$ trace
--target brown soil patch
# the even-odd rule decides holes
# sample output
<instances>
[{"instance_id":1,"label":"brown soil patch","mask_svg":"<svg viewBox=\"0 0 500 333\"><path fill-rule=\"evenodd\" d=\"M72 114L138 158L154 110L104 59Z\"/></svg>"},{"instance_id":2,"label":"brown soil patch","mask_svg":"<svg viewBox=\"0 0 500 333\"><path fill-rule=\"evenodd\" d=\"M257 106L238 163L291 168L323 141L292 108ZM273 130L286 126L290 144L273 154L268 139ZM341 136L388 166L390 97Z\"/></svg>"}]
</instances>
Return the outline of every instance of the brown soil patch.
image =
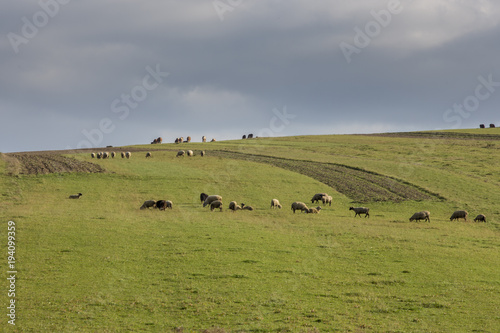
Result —
<instances>
[{"instance_id":1,"label":"brown soil patch","mask_svg":"<svg viewBox=\"0 0 500 333\"><path fill-rule=\"evenodd\" d=\"M5 154L5 159L9 165L8 169L11 174L19 174L32 175L56 173L76 172L89 173L98 173L105 172L105 169L99 165L85 161L81 161L54 153L13 153L9 154Z\"/></svg>"}]
</instances>

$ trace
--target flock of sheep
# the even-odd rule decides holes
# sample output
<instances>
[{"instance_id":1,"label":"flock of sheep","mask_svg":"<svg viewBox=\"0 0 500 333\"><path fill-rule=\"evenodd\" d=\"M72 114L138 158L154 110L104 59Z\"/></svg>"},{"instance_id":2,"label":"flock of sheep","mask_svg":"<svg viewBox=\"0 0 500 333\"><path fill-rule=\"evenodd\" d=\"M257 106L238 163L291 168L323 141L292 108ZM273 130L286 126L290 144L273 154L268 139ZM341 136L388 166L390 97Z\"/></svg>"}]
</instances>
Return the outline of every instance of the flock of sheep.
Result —
<instances>
[{"instance_id":1,"label":"flock of sheep","mask_svg":"<svg viewBox=\"0 0 500 333\"><path fill-rule=\"evenodd\" d=\"M218 209L222 212L223 206L222 197L218 195L208 195L202 192L200 199L204 207L209 206L211 211ZM156 201L147 199L139 209L154 208L161 210L168 208L172 209L172 202L168 200L162 200ZM315 208L309 208L305 203L297 201L292 203L291 208L294 214L298 210L307 213L319 213L322 208L318 206ZM326 193L317 193L311 198L311 203L319 203L320 201L325 205L331 206L333 198ZM415 213L410 217L409 222L422 220L430 222L430 211L421 211ZM450 218L450 221L463 219L467 222L468 212L464 210L456 210ZM236 201L231 201L228 208L233 211L240 210L253 210L252 206L246 206L243 202L240 206ZM351 207L348 209L355 212L354 217L364 214L364 218L369 217L369 208L365 207ZM116 156L116 152L100 152L98 153L91 153L92 158L102 159L113 158ZM186 155L189 157L194 156L193 150L178 150L176 157L183 157ZM474 220L476 222L486 222L486 216L483 214L478 214ZM277 199L272 199L271 204L271 208L283 208ZM131 152L121 152L121 157L129 159L131 156ZM78 199L83 195L80 193L76 195L70 195L70 199ZM146 152L146 159L152 156L151 152ZM201 151L200 156L205 156L205 151ZM179 138L175 141L182 142L183 138ZM206 136L202 137L203 142L206 142ZM190 142L191 138L188 136L188 140L183 142ZM248 139L254 135L249 134Z\"/></svg>"},{"instance_id":2,"label":"flock of sheep","mask_svg":"<svg viewBox=\"0 0 500 333\"><path fill-rule=\"evenodd\" d=\"M110 152L102 152L94 153L95 152L91 153L91 158L104 159L110 158L114 158L116 157L116 153L114 152L108 153ZM129 159L131 156L131 152L121 152L121 157ZM148 153L149 155L151 154L149 153Z\"/></svg>"},{"instance_id":3,"label":"flock of sheep","mask_svg":"<svg viewBox=\"0 0 500 333\"><path fill-rule=\"evenodd\" d=\"M212 212L216 209L223 210L223 205L222 196L218 195L208 195L205 193L200 193L200 200L204 207L209 207ZM163 200L157 201L147 199L139 209L153 208L157 208L160 210L165 210L165 208L172 208L172 202ZM318 206L315 208L309 208L304 202L296 201L291 204L291 209L294 213L298 210L308 214L312 213L315 214L319 213L322 208ZM331 205L332 197L325 193L317 193L311 198L311 203L320 202ZM422 220L430 222L430 211L421 211L415 213L410 217L409 222ZM253 206L248 206L243 203L240 205L235 201L231 201L228 208L233 211L242 210L254 210ZM364 215L365 218L369 216L370 209L366 207L351 207L348 209L355 212L354 217ZM457 221L462 218L467 222L468 212L464 210L456 210L450 218L450 221L457 220ZM271 209L281 209L282 207L278 199L271 199ZM486 222L486 218L484 214L478 214L474 220L476 222Z\"/></svg>"},{"instance_id":4,"label":"flock of sheep","mask_svg":"<svg viewBox=\"0 0 500 333\"><path fill-rule=\"evenodd\" d=\"M192 137L188 136L185 141L183 137L176 138L174 142L177 144L182 143L189 143L191 142L191 138ZM207 142L207 140L206 136L202 136L202 142ZM216 140L215 138L211 138L213 139L209 142L216 142Z\"/></svg>"},{"instance_id":5,"label":"flock of sheep","mask_svg":"<svg viewBox=\"0 0 500 333\"><path fill-rule=\"evenodd\" d=\"M183 151L185 150L179 150L177 153L176 157L184 157L186 154L189 157L195 156L193 151L191 150ZM205 151L203 150L201 151L200 152L200 156L205 156Z\"/></svg>"},{"instance_id":6,"label":"flock of sheep","mask_svg":"<svg viewBox=\"0 0 500 333\"><path fill-rule=\"evenodd\" d=\"M91 154L91 158L104 159L113 158L117 157L115 152L108 153L110 152L100 152L96 153L92 152ZM191 150L179 150L176 155L176 157L183 157L187 155L189 157L195 156L195 153ZM129 159L131 156L131 152L121 152L121 157ZM144 157L148 158L152 157L152 153L148 151ZM206 153L204 150L200 151L200 156L202 157L206 155Z\"/></svg>"}]
</instances>

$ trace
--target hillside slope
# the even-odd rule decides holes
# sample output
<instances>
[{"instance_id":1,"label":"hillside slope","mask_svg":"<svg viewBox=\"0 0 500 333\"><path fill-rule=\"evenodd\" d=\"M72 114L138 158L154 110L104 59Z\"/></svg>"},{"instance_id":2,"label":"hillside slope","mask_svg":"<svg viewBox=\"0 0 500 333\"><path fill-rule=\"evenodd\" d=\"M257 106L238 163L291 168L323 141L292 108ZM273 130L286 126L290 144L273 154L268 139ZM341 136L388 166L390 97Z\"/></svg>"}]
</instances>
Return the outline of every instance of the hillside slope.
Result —
<instances>
[{"instance_id":1,"label":"hillside slope","mask_svg":"<svg viewBox=\"0 0 500 333\"><path fill-rule=\"evenodd\" d=\"M500 171L497 163L500 141L446 136L426 138L392 134L385 136L315 136L259 139L204 143L150 145L113 148L133 150L132 159L92 159L89 151L27 153L27 158L8 153L0 158L0 219L15 222L17 330L42 332L151 331L178 332L312 332L351 331L364 332L495 331L500 325L500 251ZM320 214L293 213L289 206L296 200L310 204L313 193L326 192L334 198L331 206L321 204ZM58 155L48 160L65 161L63 167L27 174L23 173L25 161L38 161L43 154ZM224 205L222 213L201 207L199 193L222 194ZM173 200L172 210L138 209L144 200ZM431 222L408 222L410 215L421 210L431 211ZM370 208L370 218L355 218L349 207L360 204ZM468 221L449 222L454 209L467 209L470 214ZM256 210L232 212L226 208L231 200L253 206ZM196 157L176 158L177 149L194 149ZM470 219L480 212L486 214L488 223L475 223ZM280 199L283 209L270 209L271 198ZM70 194L84 193L79 200L67 199ZM7 239L7 226L4 222L0 237ZM4 292L0 302L7 305L10 300ZM145 151L152 151L152 158L145 159ZM198 154L202 149L208 153L204 158Z\"/></svg>"}]
</instances>

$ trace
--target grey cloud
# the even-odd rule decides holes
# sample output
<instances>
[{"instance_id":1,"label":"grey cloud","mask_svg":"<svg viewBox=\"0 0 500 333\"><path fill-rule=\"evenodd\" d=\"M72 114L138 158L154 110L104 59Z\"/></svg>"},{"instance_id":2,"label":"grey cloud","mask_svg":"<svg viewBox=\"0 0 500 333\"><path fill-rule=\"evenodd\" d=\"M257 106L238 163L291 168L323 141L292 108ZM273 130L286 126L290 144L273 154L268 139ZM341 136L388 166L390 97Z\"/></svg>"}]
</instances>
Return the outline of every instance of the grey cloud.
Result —
<instances>
[{"instance_id":1,"label":"grey cloud","mask_svg":"<svg viewBox=\"0 0 500 333\"><path fill-rule=\"evenodd\" d=\"M24 17L31 18L41 7L36 3L8 2L0 13L1 51L0 104L1 119L0 151L66 148L86 139L82 132L97 128L101 119L110 118L117 127L102 140L114 145L147 142L156 136L163 136L166 141L182 135L231 138L268 128L274 110L285 107L298 116L276 135L342 133L443 128L453 125L442 118L445 111L474 92L478 77L492 74L495 80L500 81L500 73L497 69L500 5L493 1L401 1L402 11L398 14L348 63L339 46L341 42L354 43L356 27L363 29L374 19L373 13L386 9L390 1L243 1L221 20L211 1L113 1L70 1L26 44L19 45L19 53L15 53L6 36L11 32L20 33ZM148 67L158 66L171 74L123 119L112 108L112 102L141 84ZM498 121L497 112L500 92L495 92L461 123L462 127Z\"/></svg>"}]
</instances>

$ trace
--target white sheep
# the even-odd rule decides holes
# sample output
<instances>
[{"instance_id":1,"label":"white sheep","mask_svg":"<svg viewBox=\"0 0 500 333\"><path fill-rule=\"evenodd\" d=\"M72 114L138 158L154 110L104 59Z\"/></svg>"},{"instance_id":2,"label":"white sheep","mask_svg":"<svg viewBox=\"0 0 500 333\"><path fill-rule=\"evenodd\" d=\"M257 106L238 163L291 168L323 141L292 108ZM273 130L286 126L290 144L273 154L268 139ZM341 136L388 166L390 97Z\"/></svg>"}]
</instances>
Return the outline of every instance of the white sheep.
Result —
<instances>
[{"instance_id":1,"label":"white sheep","mask_svg":"<svg viewBox=\"0 0 500 333\"><path fill-rule=\"evenodd\" d=\"M319 212L322 208L319 206L315 208L310 208L305 212L308 213L312 213L316 214L319 213Z\"/></svg>"},{"instance_id":2,"label":"white sheep","mask_svg":"<svg viewBox=\"0 0 500 333\"><path fill-rule=\"evenodd\" d=\"M239 210L243 209L242 208L240 205L238 205L236 201L231 201L229 204L229 209L234 211Z\"/></svg>"},{"instance_id":3,"label":"white sheep","mask_svg":"<svg viewBox=\"0 0 500 333\"><path fill-rule=\"evenodd\" d=\"M131 152L126 152L125 155L125 156L128 160L131 156Z\"/></svg>"},{"instance_id":4,"label":"white sheep","mask_svg":"<svg viewBox=\"0 0 500 333\"><path fill-rule=\"evenodd\" d=\"M204 157L205 155L205 151L204 150L200 152L201 157Z\"/></svg>"},{"instance_id":5,"label":"white sheep","mask_svg":"<svg viewBox=\"0 0 500 333\"><path fill-rule=\"evenodd\" d=\"M176 157L182 156L183 158L185 154L185 151L183 150L179 150L177 153Z\"/></svg>"},{"instance_id":6,"label":"white sheep","mask_svg":"<svg viewBox=\"0 0 500 333\"><path fill-rule=\"evenodd\" d=\"M192 157L194 154L192 150L187 150L187 152L186 152L188 157Z\"/></svg>"},{"instance_id":7,"label":"white sheep","mask_svg":"<svg viewBox=\"0 0 500 333\"><path fill-rule=\"evenodd\" d=\"M294 214L296 210L307 211L309 209L305 203L301 202L294 202L293 204L292 202L291 208L293 211Z\"/></svg>"},{"instance_id":8,"label":"white sheep","mask_svg":"<svg viewBox=\"0 0 500 333\"><path fill-rule=\"evenodd\" d=\"M116 154L115 152L111 152L111 158L115 158Z\"/></svg>"},{"instance_id":9,"label":"white sheep","mask_svg":"<svg viewBox=\"0 0 500 333\"><path fill-rule=\"evenodd\" d=\"M147 152L145 157L148 158L152 157L152 156L151 152Z\"/></svg>"},{"instance_id":10,"label":"white sheep","mask_svg":"<svg viewBox=\"0 0 500 333\"><path fill-rule=\"evenodd\" d=\"M474 222L486 222L486 216L483 214L479 214L479 216L478 214L474 220Z\"/></svg>"},{"instance_id":11,"label":"white sheep","mask_svg":"<svg viewBox=\"0 0 500 333\"><path fill-rule=\"evenodd\" d=\"M69 199L79 199L82 195L82 193L79 193L75 195L71 195L70 194Z\"/></svg>"},{"instance_id":12,"label":"white sheep","mask_svg":"<svg viewBox=\"0 0 500 333\"><path fill-rule=\"evenodd\" d=\"M430 222L430 212L428 211L419 211L421 212L417 212L412 215L409 220L410 222L414 220L416 221L423 220Z\"/></svg>"},{"instance_id":13,"label":"white sheep","mask_svg":"<svg viewBox=\"0 0 500 333\"><path fill-rule=\"evenodd\" d=\"M96 153L91 153L91 158L96 158Z\"/></svg>"},{"instance_id":14,"label":"white sheep","mask_svg":"<svg viewBox=\"0 0 500 333\"><path fill-rule=\"evenodd\" d=\"M369 217L369 208L363 207L350 207L349 210L353 210L355 213L355 218L358 214L360 218L362 216L359 214L365 214L365 218L368 217Z\"/></svg>"},{"instance_id":15,"label":"white sheep","mask_svg":"<svg viewBox=\"0 0 500 333\"><path fill-rule=\"evenodd\" d=\"M153 207L153 209L156 205L156 201L154 200L148 200L144 202L140 208L142 210L144 209Z\"/></svg>"},{"instance_id":16,"label":"white sheep","mask_svg":"<svg viewBox=\"0 0 500 333\"><path fill-rule=\"evenodd\" d=\"M122 151L121 153L121 157L124 158L126 157L125 154L126 156L125 152Z\"/></svg>"},{"instance_id":17,"label":"white sheep","mask_svg":"<svg viewBox=\"0 0 500 333\"><path fill-rule=\"evenodd\" d=\"M332 203L332 196L326 195L327 196L323 196L321 200L322 200L323 204L327 204L328 203L330 207Z\"/></svg>"},{"instance_id":18,"label":"white sheep","mask_svg":"<svg viewBox=\"0 0 500 333\"><path fill-rule=\"evenodd\" d=\"M221 212L223 209L223 205L222 201L218 200L216 200L210 203L210 210L213 211L217 208L219 208Z\"/></svg>"},{"instance_id":19,"label":"white sheep","mask_svg":"<svg viewBox=\"0 0 500 333\"><path fill-rule=\"evenodd\" d=\"M281 209L282 207L282 206L279 201L278 199L272 199L271 204L271 208L277 208Z\"/></svg>"},{"instance_id":20,"label":"white sheep","mask_svg":"<svg viewBox=\"0 0 500 333\"><path fill-rule=\"evenodd\" d=\"M202 142L206 142L206 136L202 136Z\"/></svg>"},{"instance_id":21,"label":"white sheep","mask_svg":"<svg viewBox=\"0 0 500 333\"><path fill-rule=\"evenodd\" d=\"M213 202L219 200L217 201L222 201L222 197L219 195L209 195L205 200L203 204L203 207L205 207Z\"/></svg>"},{"instance_id":22,"label":"white sheep","mask_svg":"<svg viewBox=\"0 0 500 333\"><path fill-rule=\"evenodd\" d=\"M450 218L450 221L452 221L456 219L458 221L459 218L463 218L466 222L467 220L468 212L464 210L458 210L454 212Z\"/></svg>"}]
</instances>

